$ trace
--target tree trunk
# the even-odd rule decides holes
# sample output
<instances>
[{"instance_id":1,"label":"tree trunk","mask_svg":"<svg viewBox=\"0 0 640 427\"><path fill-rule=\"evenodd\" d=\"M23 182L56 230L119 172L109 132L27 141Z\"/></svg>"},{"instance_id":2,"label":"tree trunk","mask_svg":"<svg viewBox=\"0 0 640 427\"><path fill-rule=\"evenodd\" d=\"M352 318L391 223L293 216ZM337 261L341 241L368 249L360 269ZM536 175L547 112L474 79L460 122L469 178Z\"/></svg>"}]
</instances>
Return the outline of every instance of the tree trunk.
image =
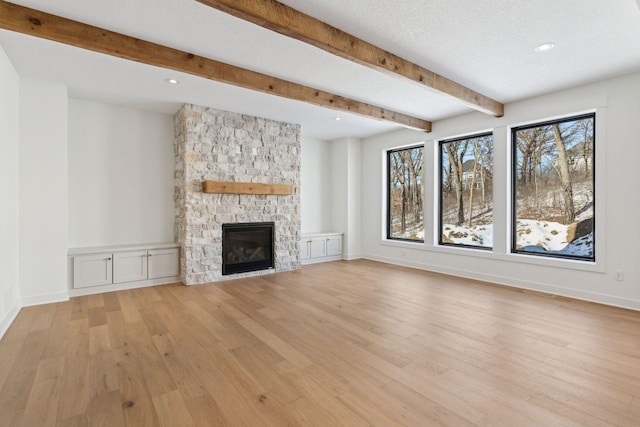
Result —
<instances>
[{"instance_id":1,"label":"tree trunk","mask_svg":"<svg viewBox=\"0 0 640 427\"><path fill-rule=\"evenodd\" d=\"M478 161L478 143L475 139L473 148L474 150L474 161L472 173L471 183L469 191L469 208L468 227L470 228L472 227L473 207L473 201L474 189L476 181L476 177Z\"/></svg>"},{"instance_id":2,"label":"tree trunk","mask_svg":"<svg viewBox=\"0 0 640 427\"><path fill-rule=\"evenodd\" d=\"M402 196L401 223L401 230L403 234L406 230L406 203L407 205L406 196L406 191L404 186L402 186Z\"/></svg>"},{"instance_id":3,"label":"tree trunk","mask_svg":"<svg viewBox=\"0 0 640 427\"><path fill-rule=\"evenodd\" d=\"M410 149L403 152L405 158L404 161L405 169L407 178L406 193L407 200L407 204L406 215L413 211L413 193L412 189L413 185L413 173L410 166L411 156Z\"/></svg>"},{"instance_id":4,"label":"tree trunk","mask_svg":"<svg viewBox=\"0 0 640 427\"><path fill-rule=\"evenodd\" d=\"M538 169L540 168L544 142L544 139L540 139L536 145L535 151L534 162L534 173L535 199L535 216L536 220L540 220L541 209L540 208L540 197L538 177Z\"/></svg>"},{"instance_id":5,"label":"tree trunk","mask_svg":"<svg viewBox=\"0 0 640 427\"><path fill-rule=\"evenodd\" d=\"M420 224L422 220L423 215L422 196L422 192L423 188L421 184L422 182L422 151L418 151L415 158L411 157L411 168L415 183L414 188L414 198L415 204L414 208L415 222L416 224Z\"/></svg>"},{"instance_id":6,"label":"tree trunk","mask_svg":"<svg viewBox=\"0 0 640 427\"><path fill-rule=\"evenodd\" d=\"M455 191L456 191L457 209L458 212L456 225L461 225L465 222L463 197L462 180L462 162L459 163L458 154L458 144L449 143L447 146L447 152L452 170L453 174Z\"/></svg>"},{"instance_id":7,"label":"tree trunk","mask_svg":"<svg viewBox=\"0 0 640 427\"><path fill-rule=\"evenodd\" d=\"M565 223L568 224L575 221L575 208L573 198L572 186L565 146L558 124L552 125L554 138L556 144L558 155L558 162L564 201L564 215Z\"/></svg>"},{"instance_id":8,"label":"tree trunk","mask_svg":"<svg viewBox=\"0 0 640 427\"><path fill-rule=\"evenodd\" d=\"M480 158L480 175L481 193L483 210L487 208L487 206L485 194L485 182L486 180L485 173L484 161L481 155Z\"/></svg>"}]
</instances>

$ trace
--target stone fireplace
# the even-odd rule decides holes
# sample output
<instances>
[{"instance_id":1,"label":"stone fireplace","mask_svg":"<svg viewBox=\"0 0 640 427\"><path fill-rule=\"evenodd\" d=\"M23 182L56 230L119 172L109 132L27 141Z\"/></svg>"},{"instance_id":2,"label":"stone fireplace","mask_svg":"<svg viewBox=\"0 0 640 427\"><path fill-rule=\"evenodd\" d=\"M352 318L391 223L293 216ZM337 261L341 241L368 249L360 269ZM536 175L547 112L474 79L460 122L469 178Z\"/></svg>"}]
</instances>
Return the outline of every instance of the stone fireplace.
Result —
<instances>
[{"instance_id":1,"label":"stone fireplace","mask_svg":"<svg viewBox=\"0 0 640 427\"><path fill-rule=\"evenodd\" d=\"M176 219L175 226L176 240L181 246L181 274L183 282L189 285L289 270L300 269L299 246L301 225L300 208L300 126L192 105L184 105L175 117L175 201ZM223 252L222 229L236 224L273 223L273 267L251 272L240 272L223 276ZM203 181L243 182L292 185L292 195L212 194L203 193Z\"/></svg>"}]
</instances>

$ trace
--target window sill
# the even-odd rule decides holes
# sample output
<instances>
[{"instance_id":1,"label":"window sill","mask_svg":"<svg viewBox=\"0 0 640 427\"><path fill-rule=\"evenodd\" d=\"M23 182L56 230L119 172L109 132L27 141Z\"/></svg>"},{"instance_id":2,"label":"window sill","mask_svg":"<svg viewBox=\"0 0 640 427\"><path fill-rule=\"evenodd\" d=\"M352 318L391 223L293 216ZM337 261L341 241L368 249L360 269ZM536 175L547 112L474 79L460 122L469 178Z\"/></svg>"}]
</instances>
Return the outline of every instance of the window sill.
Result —
<instances>
[{"instance_id":1,"label":"window sill","mask_svg":"<svg viewBox=\"0 0 640 427\"><path fill-rule=\"evenodd\" d=\"M562 259L552 258L523 254L501 253L494 250L476 249L465 247L459 247L432 245L426 243L398 241L383 239L380 241L380 245L400 248L458 256L473 257L506 262L535 265L554 268L569 269L592 272L605 273L606 271L603 260L594 262L569 259Z\"/></svg>"}]
</instances>

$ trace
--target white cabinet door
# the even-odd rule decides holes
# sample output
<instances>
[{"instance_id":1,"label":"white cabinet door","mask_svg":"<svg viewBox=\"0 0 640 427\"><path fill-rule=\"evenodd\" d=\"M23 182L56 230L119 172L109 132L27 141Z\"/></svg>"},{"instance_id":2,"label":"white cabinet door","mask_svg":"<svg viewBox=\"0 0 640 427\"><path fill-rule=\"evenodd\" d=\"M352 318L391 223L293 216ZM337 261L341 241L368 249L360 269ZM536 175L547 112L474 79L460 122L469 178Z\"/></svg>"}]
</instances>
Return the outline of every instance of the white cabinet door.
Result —
<instances>
[{"instance_id":1,"label":"white cabinet door","mask_svg":"<svg viewBox=\"0 0 640 427\"><path fill-rule=\"evenodd\" d=\"M150 279L166 277L179 276L179 248L172 248L170 249L166 249L148 250L148 278Z\"/></svg>"},{"instance_id":2,"label":"white cabinet door","mask_svg":"<svg viewBox=\"0 0 640 427\"><path fill-rule=\"evenodd\" d=\"M326 240L326 256L335 256L342 255L342 236L329 236Z\"/></svg>"},{"instance_id":3,"label":"white cabinet door","mask_svg":"<svg viewBox=\"0 0 640 427\"><path fill-rule=\"evenodd\" d=\"M112 270L113 262L111 253L98 253L100 254L82 255L73 256L73 284L74 288L82 288L103 285L107 285L112 283Z\"/></svg>"},{"instance_id":4,"label":"white cabinet door","mask_svg":"<svg viewBox=\"0 0 640 427\"><path fill-rule=\"evenodd\" d=\"M309 239L311 240L309 253L311 258L323 257L326 256L326 239L323 237L316 237Z\"/></svg>"},{"instance_id":5,"label":"white cabinet door","mask_svg":"<svg viewBox=\"0 0 640 427\"><path fill-rule=\"evenodd\" d=\"M311 242L310 239L305 239L300 242L300 260L305 260L310 258L310 246Z\"/></svg>"},{"instance_id":6,"label":"white cabinet door","mask_svg":"<svg viewBox=\"0 0 640 427\"><path fill-rule=\"evenodd\" d=\"M114 283L119 283L146 280L147 278L147 251L129 251L129 252L114 253L114 275L113 273Z\"/></svg>"}]
</instances>

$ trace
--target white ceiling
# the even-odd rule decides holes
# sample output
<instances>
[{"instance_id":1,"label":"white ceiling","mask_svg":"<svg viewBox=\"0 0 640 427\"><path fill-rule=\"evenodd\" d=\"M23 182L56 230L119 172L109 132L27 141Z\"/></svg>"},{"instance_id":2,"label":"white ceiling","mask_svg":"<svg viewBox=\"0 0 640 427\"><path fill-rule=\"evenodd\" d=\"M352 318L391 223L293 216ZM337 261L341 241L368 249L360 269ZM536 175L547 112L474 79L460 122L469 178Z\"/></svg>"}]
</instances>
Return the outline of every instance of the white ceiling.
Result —
<instances>
[{"instance_id":1,"label":"white ceiling","mask_svg":"<svg viewBox=\"0 0 640 427\"><path fill-rule=\"evenodd\" d=\"M635 0L403 0L283 0L285 4L317 18L501 102L506 103L604 78L640 70L640 9ZM352 63L305 44L235 18L191 0L20 0L15 3L207 57L432 121L473 111L456 101L418 88L414 85ZM21 76L64 82L68 85L70 96L172 114L185 102L301 124L303 136L329 140L348 136L361 137L397 129L396 125L334 111L162 69L115 58L7 31L0 29L0 43ZM547 53L534 53L534 47L549 40L557 45ZM180 85L170 86L164 80L170 77L180 79Z\"/></svg>"}]
</instances>

